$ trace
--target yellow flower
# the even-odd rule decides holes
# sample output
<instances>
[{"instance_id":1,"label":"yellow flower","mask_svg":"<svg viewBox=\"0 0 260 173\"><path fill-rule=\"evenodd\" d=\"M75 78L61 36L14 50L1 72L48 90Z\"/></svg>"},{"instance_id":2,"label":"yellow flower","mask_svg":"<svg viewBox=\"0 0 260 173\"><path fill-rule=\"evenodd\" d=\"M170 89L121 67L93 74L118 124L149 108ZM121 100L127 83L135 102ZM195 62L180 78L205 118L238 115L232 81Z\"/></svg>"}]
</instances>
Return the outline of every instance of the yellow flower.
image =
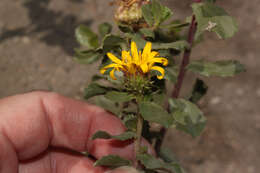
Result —
<instances>
[{"instance_id":1,"label":"yellow flower","mask_svg":"<svg viewBox=\"0 0 260 173\"><path fill-rule=\"evenodd\" d=\"M156 77L161 80L164 76L165 72L163 68L154 64L158 63L164 65L162 66L166 66L168 65L168 61L167 59L162 57L158 57L159 53L155 51L152 51L152 44L151 42L147 42L142 53L140 50L139 53L135 42L131 41L131 55L129 51L122 50L122 56L121 60L119 59L111 53L107 53L108 58L109 58L113 63L106 66L101 69L99 73L104 74L108 69L113 68L110 72L110 77L115 80L116 80L116 78L114 74L115 71L121 71L127 76L143 75L146 74L152 70L157 71L161 74Z\"/></svg>"}]
</instances>

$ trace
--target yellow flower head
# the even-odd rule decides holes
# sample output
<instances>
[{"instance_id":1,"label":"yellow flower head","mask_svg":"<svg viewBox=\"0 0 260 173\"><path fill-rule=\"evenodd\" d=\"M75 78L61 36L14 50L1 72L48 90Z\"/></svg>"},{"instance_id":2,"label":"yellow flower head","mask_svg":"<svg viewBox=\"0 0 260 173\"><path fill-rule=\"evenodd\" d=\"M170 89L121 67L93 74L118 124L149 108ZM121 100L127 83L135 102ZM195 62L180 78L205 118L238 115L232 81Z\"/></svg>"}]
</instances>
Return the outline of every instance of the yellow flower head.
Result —
<instances>
[{"instance_id":1,"label":"yellow flower head","mask_svg":"<svg viewBox=\"0 0 260 173\"><path fill-rule=\"evenodd\" d=\"M122 50L122 58L121 60L119 59L111 53L107 53L108 58L114 63L108 65L104 67L100 70L100 73L103 74L109 69L112 68L110 72L110 77L115 80L116 80L116 78L114 74L115 71L121 71L127 76L143 75L146 74L152 70L157 71L161 74L156 77L161 80L164 76L165 72L163 68L154 64L158 63L164 65L162 66L167 66L169 61L165 58L159 57L159 53L155 51L152 51L152 43L148 41L144 48L143 52L139 51L139 53L135 42L131 41L131 55L129 51Z\"/></svg>"}]
</instances>

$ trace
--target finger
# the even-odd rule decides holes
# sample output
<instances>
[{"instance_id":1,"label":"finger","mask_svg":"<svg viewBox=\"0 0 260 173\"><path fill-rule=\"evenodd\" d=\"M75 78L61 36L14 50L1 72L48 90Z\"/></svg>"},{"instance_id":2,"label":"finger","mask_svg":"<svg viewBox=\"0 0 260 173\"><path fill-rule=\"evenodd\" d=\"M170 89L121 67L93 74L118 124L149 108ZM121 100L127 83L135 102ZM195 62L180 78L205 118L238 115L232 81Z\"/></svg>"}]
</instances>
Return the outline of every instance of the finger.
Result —
<instances>
[{"instance_id":1,"label":"finger","mask_svg":"<svg viewBox=\"0 0 260 173\"><path fill-rule=\"evenodd\" d=\"M0 167L4 170L15 170L17 165L18 161L25 160L34 157L47 149L49 145L67 148L78 151L85 151L87 150L97 158L110 154L115 154L133 160L134 158L133 146L132 142L128 141L122 143L115 140L99 140L91 141L90 138L97 130L105 130L114 135L122 133L125 129L119 119L101 109L79 101L73 100L53 93L36 92L32 93L15 96L0 100L0 138L4 140L0 140ZM8 148L3 151L2 148ZM7 155L9 159L5 159ZM9 173L13 171L5 171Z\"/></svg>"},{"instance_id":2,"label":"finger","mask_svg":"<svg viewBox=\"0 0 260 173\"><path fill-rule=\"evenodd\" d=\"M15 96L0 100L0 134L3 136L5 144L1 145L8 145L12 146L12 152L16 152L19 160L24 160L33 157L46 150L49 145L64 147L79 151L84 151L88 148L88 143L92 143L90 141L91 134L100 129L105 129L110 133L115 135L122 133L125 129L119 119L104 111L104 110L79 101L73 100L53 93L35 92L32 93ZM106 149L111 144L109 139L108 142L102 144L106 146L99 146L99 148L105 147ZM91 148L95 148L93 145Z\"/></svg>"},{"instance_id":3,"label":"finger","mask_svg":"<svg viewBox=\"0 0 260 173\"><path fill-rule=\"evenodd\" d=\"M107 170L106 169L101 167L94 167L93 165L93 161L90 159L81 155L66 151L64 151L58 150L60 151L54 150L56 151L49 151L42 154L36 158L23 162L19 164L19 173L36 173L34 172L41 173L65 173L63 172L70 173L85 173L83 172L90 173L103 173Z\"/></svg>"}]
</instances>

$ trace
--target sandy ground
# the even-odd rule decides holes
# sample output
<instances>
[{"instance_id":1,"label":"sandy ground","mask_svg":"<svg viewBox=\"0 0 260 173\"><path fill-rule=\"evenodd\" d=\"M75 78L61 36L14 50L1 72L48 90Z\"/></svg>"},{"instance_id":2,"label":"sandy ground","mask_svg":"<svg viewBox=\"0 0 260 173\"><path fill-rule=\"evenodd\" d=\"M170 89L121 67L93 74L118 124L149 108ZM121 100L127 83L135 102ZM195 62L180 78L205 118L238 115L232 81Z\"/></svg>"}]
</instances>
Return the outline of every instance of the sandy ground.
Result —
<instances>
[{"instance_id":1,"label":"sandy ground","mask_svg":"<svg viewBox=\"0 0 260 173\"><path fill-rule=\"evenodd\" d=\"M219 4L226 8L231 14L237 18L240 26L240 31L235 37L226 41L218 40L214 35L208 35L207 41L195 48L191 58L226 59L238 59L247 66L247 72L233 78L218 78L204 79L211 87L206 97L202 102L202 107L208 119L208 125L202 136L195 139L174 130L170 130L164 145L171 148L176 154L188 172L193 173L258 173L260 169L260 72L260 60L258 56L260 52L260 32L259 0L231 0L227 1L219 0ZM77 25L83 23L96 29L98 24L105 21L112 21L112 8L108 5L110 1L102 0L93 1L89 0L65 0L61 1L55 0L1 0L0 5L0 98L11 95L36 90L52 90L74 98L81 98L83 89L89 81L91 75L97 71L96 67L77 64L72 60L73 48L77 46L74 37L74 30ZM164 3L169 5L175 12L176 17L183 17L190 14L189 5L189 0L178 1L174 0L165 0ZM193 83L192 75L187 75L186 84Z\"/></svg>"}]
</instances>

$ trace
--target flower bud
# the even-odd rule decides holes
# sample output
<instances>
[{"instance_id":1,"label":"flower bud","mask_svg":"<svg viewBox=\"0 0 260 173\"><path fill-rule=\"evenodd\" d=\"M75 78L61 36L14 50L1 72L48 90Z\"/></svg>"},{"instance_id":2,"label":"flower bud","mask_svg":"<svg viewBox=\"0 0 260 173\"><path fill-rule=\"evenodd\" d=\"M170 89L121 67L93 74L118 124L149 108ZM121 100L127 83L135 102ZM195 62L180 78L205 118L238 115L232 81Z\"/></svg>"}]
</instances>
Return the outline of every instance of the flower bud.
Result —
<instances>
[{"instance_id":1,"label":"flower bud","mask_svg":"<svg viewBox=\"0 0 260 173\"><path fill-rule=\"evenodd\" d=\"M121 1L117 4L119 5L117 9L116 10L114 17L115 17L116 22L125 24L127 25L138 24L143 22L142 11L142 9L141 8L143 4L146 4L150 1L148 0L119 0Z\"/></svg>"}]
</instances>

